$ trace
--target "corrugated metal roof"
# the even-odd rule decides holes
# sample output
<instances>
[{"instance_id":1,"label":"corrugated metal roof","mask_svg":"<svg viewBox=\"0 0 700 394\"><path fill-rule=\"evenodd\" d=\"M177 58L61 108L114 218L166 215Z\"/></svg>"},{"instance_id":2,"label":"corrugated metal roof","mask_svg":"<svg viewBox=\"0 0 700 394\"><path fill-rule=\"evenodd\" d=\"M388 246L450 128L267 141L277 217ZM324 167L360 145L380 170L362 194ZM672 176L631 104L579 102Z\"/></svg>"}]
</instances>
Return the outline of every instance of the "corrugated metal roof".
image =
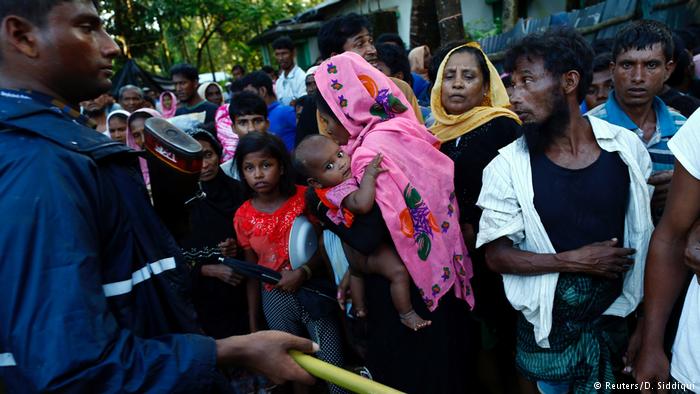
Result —
<instances>
[{"instance_id":1,"label":"corrugated metal roof","mask_svg":"<svg viewBox=\"0 0 700 394\"><path fill-rule=\"evenodd\" d=\"M304 38L315 35L321 27L322 23L321 21L311 21L313 22L299 23L294 23L277 25L256 36L248 42L248 45L263 45L270 42L279 37L287 35L292 39Z\"/></svg>"},{"instance_id":2,"label":"corrugated metal roof","mask_svg":"<svg viewBox=\"0 0 700 394\"><path fill-rule=\"evenodd\" d=\"M316 33L324 19L326 11L333 6L340 5L349 0L326 0L321 3L290 18L276 21L274 25L252 39L248 43L248 45L262 45L269 42L282 35L288 35L293 39L307 37Z\"/></svg>"}]
</instances>

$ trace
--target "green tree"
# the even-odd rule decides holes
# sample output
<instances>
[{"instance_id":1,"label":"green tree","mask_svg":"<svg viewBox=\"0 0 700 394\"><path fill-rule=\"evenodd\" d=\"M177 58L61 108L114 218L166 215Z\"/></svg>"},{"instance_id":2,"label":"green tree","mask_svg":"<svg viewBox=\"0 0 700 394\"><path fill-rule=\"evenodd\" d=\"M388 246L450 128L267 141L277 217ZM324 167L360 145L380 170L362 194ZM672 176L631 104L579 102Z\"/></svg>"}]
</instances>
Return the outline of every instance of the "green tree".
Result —
<instances>
[{"instance_id":1,"label":"green tree","mask_svg":"<svg viewBox=\"0 0 700 394\"><path fill-rule=\"evenodd\" d=\"M149 14L150 0L142 0L137 2L133 0L102 0L100 3L102 14L105 21L107 30L115 39L122 49L125 56L129 58L137 58L150 63L159 59L153 57L152 45L160 39L160 33L150 18Z\"/></svg>"},{"instance_id":2,"label":"green tree","mask_svg":"<svg viewBox=\"0 0 700 394\"><path fill-rule=\"evenodd\" d=\"M141 66L153 72L163 74L173 63L186 62L194 64L203 72L222 70L230 71L231 66L236 63L243 64L248 70L262 66L261 53L245 44L278 20L290 17L318 2L318 0L101 0L102 13L106 18L108 30L121 45L125 56L137 60Z\"/></svg>"}]
</instances>

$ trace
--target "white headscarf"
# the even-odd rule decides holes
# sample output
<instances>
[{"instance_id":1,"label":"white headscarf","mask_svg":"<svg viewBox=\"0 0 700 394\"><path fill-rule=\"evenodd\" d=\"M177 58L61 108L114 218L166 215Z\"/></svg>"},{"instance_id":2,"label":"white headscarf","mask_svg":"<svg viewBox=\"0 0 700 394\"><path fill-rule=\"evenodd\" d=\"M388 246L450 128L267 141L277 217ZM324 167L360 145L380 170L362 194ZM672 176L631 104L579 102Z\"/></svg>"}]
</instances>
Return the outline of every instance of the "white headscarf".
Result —
<instances>
[{"instance_id":1,"label":"white headscarf","mask_svg":"<svg viewBox=\"0 0 700 394\"><path fill-rule=\"evenodd\" d=\"M207 82L203 83L198 87L197 92L199 96L206 100L206 90L207 90L209 86L214 85L218 87L223 97L224 91L220 85L218 83L214 82Z\"/></svg>"}]
</instances>

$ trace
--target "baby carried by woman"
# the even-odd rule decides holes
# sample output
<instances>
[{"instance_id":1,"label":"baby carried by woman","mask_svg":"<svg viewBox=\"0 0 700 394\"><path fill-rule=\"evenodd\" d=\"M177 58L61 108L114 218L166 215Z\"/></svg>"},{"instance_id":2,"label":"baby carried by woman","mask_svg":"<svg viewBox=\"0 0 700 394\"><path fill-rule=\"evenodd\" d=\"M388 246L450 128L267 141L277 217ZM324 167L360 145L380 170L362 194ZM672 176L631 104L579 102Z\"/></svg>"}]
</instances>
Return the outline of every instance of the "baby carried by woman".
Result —
<instances>
[{"instance_id":1,"label":"baby carried by woman","mask_svg":"<svg viewBox=\"0 0 700 394\"><path fill-rule=\"evenodd\" d=\"M381 154L376 155L366 170L359 185L352 176L350 159L331 138L320 135L313 135L304 139L295 149L295 166L299 172L308 177L307 181L321 201L328 208L327 215L335 224L351 227L356 214L360 215L369 213L375 203L375 197L377 176L387 170L380 168L382 158ZM409 275L403 263L393 247L383 243L375 253L365 259L355 262L355 266L350 269L353 306L357 317L365 317L367 313L364 300L362 279L356 272L380 274L389 280L392 300L403 324L414 330L430 325L430 321L423 320L414 310L410 300L409 287Z\"/></svg>"},{"instance_id":2,"label":"baby carried by woman","mask_svg":"<svg viewBox=\"0 0 700 394\"><path fill-rule=\"evenodd\" d=\"M346 224L354 208L360 214L365 207L354 206L358 199L378 205L399 256L429 310L435 310L441 297L450 291L473 306L473 297L469 280L472 275L471 263L460 231L453 179L454 171L452 161L437 149L438 141L415 117L407 108L406 99L392 82L358 55L347 52L324 61L314 76L322 99L317 100L320 118L327 124L327 132L337 145L315 136L305 142L310 145L307 150L302 143L297 149L296 160L306 164L311 186L330 189L324 192L326 200L336 207L330 213ZM389 277L392 281L392 297L399 310L413 309L407 298L403 303L399 285L394 293L396 270ZM340 162L343 171L333 173L333 179L323 180L322 172L331 160ZM387 253L379 262L367 264L381 272L390 268L392 260ZM359 188L349 193L346 188L353 178L361 180ZM322 149L329 155L314 162L310 156L319 156ZM342 191L340 200L330 201L337 191ZM369 198L377 176L376 191L373 199Z\"/></svg>"}]
</instances>

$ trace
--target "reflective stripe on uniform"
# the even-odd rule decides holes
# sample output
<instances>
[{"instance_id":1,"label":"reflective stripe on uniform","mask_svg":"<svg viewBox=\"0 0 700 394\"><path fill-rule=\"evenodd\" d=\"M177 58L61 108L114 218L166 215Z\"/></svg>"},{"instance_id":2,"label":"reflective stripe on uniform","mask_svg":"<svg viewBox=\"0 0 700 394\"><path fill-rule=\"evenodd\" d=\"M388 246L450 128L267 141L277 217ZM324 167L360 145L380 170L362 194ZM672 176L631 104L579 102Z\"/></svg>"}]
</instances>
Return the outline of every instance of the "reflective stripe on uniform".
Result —
<instances>
[{"instance_id":1,"label":"reflective stripe on uniform","mask_svg":"<svg viewBox=\"0 0 700 394\"><path fill-rule=\"evenodd\" d=\"M7 367L16 366L16 363L14 357L12 353L0 353L0 367Z\"/></svg>"},{"instance_id":2,"label":"reflective stripe on uniform","mask_svg":"<svg viewBox=\"0 0 700 394\"><path fill-rule=\"evenodd\" d=\"M131 279L105 284L102 286L106 297L111 297L125 294L131 292L134 286L146 280L151 278L152 275L157 275L165 271L176 268L175 258L169 257L146 265L140 269L132 273Z\"/></svg>"}]
</instances>

